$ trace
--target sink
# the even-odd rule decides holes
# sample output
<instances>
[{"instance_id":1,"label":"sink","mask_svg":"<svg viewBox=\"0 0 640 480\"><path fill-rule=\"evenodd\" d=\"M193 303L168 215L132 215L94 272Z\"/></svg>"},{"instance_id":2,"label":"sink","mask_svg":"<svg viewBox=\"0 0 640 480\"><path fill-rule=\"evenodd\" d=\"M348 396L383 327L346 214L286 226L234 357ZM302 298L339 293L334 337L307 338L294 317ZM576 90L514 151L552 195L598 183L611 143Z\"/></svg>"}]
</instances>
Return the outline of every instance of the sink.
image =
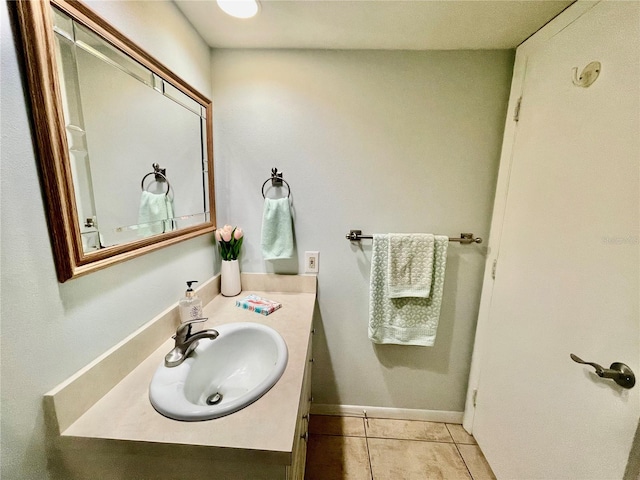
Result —
<instances>
[{"instance_id":1,"label":"sink","mask_svg":"<svg viewBox=\"0 0 640 480\"><path fill-rule=\"evenodd\" d=\"M265 325L249 322L224 324L214 328L220 333L216 340L208 339L200 340L196 349L181 365L169 368L162 364L155 372L149 388L149 398L154 408L163 415L176 420L187 421L209 420L233 413L244 408L257 400L276 384L284 371L288 360L288 351L285 341L277 331Z\"/></svg>"}]
</instances>

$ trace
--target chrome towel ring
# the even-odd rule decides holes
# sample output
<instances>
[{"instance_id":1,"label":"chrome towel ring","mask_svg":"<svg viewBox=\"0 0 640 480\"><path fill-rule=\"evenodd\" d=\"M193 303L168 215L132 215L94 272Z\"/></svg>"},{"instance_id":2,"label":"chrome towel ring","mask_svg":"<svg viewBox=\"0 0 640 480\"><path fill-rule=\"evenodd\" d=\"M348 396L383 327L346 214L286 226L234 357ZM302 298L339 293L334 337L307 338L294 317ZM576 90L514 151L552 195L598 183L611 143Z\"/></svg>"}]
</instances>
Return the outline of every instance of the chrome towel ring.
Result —
<instances>
[{"instance_id":1,"label":"chrome towel ring","mask_svg":"<svg viewBox=\"0 0 640 480\"><path fill-rule=\"evenodd\" d=\"M153 172L150 172L143 177L141 183L141 187L142 191L145 191L144 184L145 179L150 175L154 175L157 182L165 182L167 186L167 189L164 196L168 195L171 187L165 173L166 169L159 168L159 164L153 162L152 166L154 170Z\"/></svg>"},{"instance_id":2,"label":"chrome towel ring","mask_svg":"<svg viewBox=\"0 0 640 480\"><path fill-rule=\"evenodd\" d=\"M270 180L271 182L271 187L282 187L284 182L288 190L287 198L289 198L291 194L291 189L289 184L283 178L283 172L278 172L277 168L273 167L271 171L271 177L264 182L262 186L262 194L263 198L266 198L265 193L265 187Z\"/></svg>"}]
</instances>

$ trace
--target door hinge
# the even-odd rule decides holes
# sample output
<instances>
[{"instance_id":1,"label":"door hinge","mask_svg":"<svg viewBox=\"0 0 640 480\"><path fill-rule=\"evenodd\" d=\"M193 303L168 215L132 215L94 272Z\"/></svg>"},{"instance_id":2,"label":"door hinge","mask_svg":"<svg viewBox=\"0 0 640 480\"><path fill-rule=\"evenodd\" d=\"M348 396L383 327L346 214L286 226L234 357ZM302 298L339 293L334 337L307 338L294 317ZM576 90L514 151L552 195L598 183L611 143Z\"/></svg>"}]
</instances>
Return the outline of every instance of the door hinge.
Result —
<instances>
[{"instance_id":1,"label":"door hinge","mask_svg":"<svg viewBox=\"0 0 640 480\"><path fill-rule=\"evenodd\" d=\"M472 400L473 406L476 407L477 403L477 398L478 390L476 389L473 390Z\"/></svg>"},{"instance_id":2,"label":"door hinge","mask_svg":"<svg viewBox=\"0 0 640 480\"><path fill-rule=\"evenodd\" d=\"M494 279L495 281L496 275L497 263L497 259L494 259L492 266L492 270L491 275L493 280Z\"/></svg>"},{"instance_id":3,"label":"door hinge","mask_svg":"<svg viewBox=\"0 0 640 480\"><path fill-rule=\"evenodd\" d=\"M520 121L519 120L521 105L522 100L522 96L520 97L519 97L517 101L514 109L513 120L516 122Z\"/></svg>"}]
</instances>

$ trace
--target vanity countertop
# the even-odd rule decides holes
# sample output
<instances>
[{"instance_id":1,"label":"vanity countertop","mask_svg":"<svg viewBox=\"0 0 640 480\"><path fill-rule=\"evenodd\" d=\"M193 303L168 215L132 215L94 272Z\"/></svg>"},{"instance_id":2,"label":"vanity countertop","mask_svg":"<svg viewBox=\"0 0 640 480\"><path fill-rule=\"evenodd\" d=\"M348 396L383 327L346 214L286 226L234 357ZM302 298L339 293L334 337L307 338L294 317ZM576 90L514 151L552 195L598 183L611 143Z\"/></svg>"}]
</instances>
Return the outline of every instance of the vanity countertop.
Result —
<instances>
[{"instance_id":1,"label":"vanity countertop","mask_svg":"<svg viewBox=\"0 0 640 480\"><path fill-rule=\"evenodd\" d=\"M61 433L60 441L70 447L81 448L104 443L111 448L118 448L128 452L143 451L158 454L184 446L190 446L189 455L223 455L227 459L260 461L273 464L290 464L297 418L315 301L315 293L287 293L252 291L244 291L238 296L229 298L218 295L203 308L203 315L209 318L202 328L213 328L224 323L253 322L270 326L279 332L287 344L289 356L287 367L277 384L257 401L241 410L225 417L199 422L183 422L166 418L154 410L148 398L148 387L154 373L174 344L172 338L166 341L80 417ZM283 307L267 316L236 307L234 302L250 293L281 302Z\"/></svg>"}]
</instances>

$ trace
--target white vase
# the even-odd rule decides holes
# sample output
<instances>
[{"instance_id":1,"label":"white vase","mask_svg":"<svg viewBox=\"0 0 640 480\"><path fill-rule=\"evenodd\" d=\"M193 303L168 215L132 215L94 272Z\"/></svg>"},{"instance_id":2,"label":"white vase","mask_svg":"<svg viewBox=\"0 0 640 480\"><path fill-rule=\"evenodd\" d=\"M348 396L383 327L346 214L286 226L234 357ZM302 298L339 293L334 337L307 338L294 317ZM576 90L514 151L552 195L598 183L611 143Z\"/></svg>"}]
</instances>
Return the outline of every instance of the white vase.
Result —
<instances>
[{"instance_id":1,"label":"white vase","mask_svg":"<svg viewBox=\"0 0 640 480\"><path fill-rule=\"evenodd\" d=\"M221 295L229 297L238 295L241 291L240 273L238 260L223 260L221 266Z\"/></svg>"}]
</instances>

